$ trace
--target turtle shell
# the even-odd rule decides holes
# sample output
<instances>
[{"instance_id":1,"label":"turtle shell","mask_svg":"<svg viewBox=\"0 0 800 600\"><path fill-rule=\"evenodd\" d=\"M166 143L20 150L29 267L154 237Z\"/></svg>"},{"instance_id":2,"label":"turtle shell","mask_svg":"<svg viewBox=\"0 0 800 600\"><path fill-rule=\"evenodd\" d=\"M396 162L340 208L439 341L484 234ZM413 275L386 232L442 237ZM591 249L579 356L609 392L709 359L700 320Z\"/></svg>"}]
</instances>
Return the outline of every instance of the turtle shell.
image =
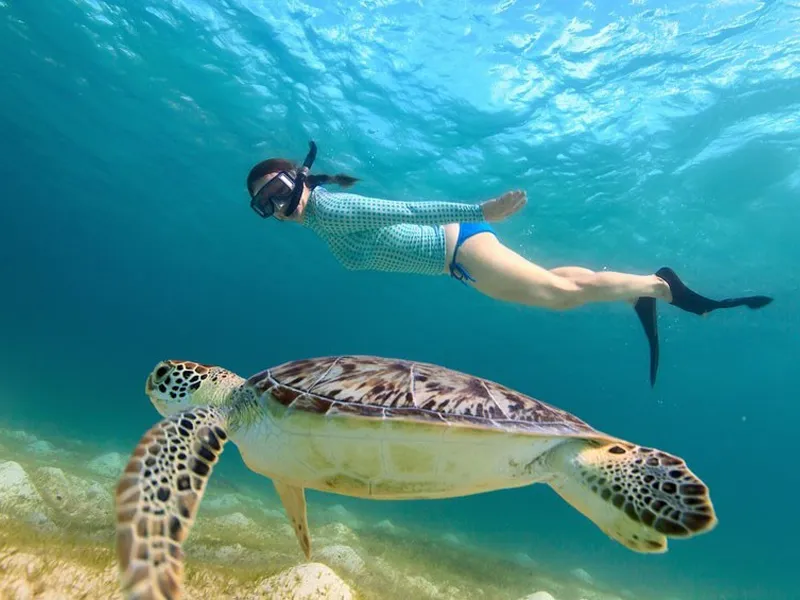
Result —
<instances>
[{"instance_id":1,"label":"turtle shell","mask_svg":"<svg viewBox=\"0 0 800 600\"><path fill-rule=\"evenodd\" d=\"M291 409L329 416L339 415L366 418L390 419L501 430L506 432L579 437L607 437L573 415L497 383L432 364L369 356L338 356L291 361L254 375L247 381L259 395L269 394L273 400Z\"/></svg>"}]
</instances>

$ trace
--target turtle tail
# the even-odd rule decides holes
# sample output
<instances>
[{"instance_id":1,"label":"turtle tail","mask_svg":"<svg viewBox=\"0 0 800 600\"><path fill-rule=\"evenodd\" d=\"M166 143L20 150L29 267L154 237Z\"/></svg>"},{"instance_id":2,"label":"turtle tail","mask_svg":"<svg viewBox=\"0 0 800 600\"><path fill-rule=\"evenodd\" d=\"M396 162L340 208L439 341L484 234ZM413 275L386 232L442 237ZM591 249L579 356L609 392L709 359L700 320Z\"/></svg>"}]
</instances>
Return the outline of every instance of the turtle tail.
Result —
<instances>
[{"instance_id":1,"label":"turtle tail","mask_svg":"<svg viewBox=\"0 0 800 600\"><path fill-rule=\"evenodd\" d=\"M175 600L182 597L183 567L182 545L192 527L211 472L228 438L225 428L225 414L215 407L194 407L158 422L142 436L119 481L116 490L116 545L123 596L126 600L151 598L156 599Z\"/></svg>"},{"instance_id":2,"label":"turtle tail","mask_svg":"<svg viewBox=\"0 0 800 600\"><path fill-rule=\"evenodd\" d=\"M623 441L602 442L583 440L570 440L553 449L547 457L555 476L549 485L567 502L589 519L610 537L633 551L641 553L662 553L667 551L667 538L687 538L712 530L718 523L707 487L687 466L682 459L659 450L637 446Z\"/></svg>"}]
</instances>

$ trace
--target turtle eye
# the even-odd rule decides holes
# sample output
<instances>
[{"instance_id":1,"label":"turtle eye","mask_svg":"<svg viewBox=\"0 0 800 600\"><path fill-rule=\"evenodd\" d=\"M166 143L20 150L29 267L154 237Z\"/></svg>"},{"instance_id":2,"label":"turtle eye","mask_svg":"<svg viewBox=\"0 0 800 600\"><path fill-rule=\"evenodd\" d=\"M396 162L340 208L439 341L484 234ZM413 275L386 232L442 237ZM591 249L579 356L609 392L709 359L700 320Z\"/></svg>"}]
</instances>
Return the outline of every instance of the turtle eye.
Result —
<instances>
[{"instance_id":1,"label":"turtle eye","mask_svg":"<svg viewBox=\"0 0 800 600\"><path fill-rule=\"evenodd\" d=\"M155 370L155 377L157 381L162 381L167 375L170 371L170 367L163 363Z\"/></svg>"}]
</instances>

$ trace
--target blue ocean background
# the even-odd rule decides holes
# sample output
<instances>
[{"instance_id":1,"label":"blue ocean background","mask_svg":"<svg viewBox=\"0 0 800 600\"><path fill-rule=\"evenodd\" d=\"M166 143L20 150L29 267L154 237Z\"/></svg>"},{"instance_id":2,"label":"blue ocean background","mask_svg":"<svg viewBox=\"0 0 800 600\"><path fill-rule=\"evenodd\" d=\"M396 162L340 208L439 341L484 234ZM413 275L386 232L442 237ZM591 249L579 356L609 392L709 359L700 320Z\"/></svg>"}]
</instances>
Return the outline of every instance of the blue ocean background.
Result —
<instances>
[{"instance_id":1,"label":"blue ocean background","mask_svg":"<svg viewBox=\"0 0 800 600\"><path fill-rule=\"evenodd\" d=\"M709 486L721 523L710 535L671 544L668 555L639 556L614 543L543 485L447 501L378 503L310 493L312 529L315 507L340 503L358 515L456 532L493 551L524 552L555 569L581 568L614 586L677 598L761 599L798 598L797 440L800 415L797 393L800 182L800 2L718 0L713 2L397 0L336 1L172 0L0 0L0 411L6 424L129 451L158 416L144 394L144 378L159 359L178 358L222 365L244 376L291 359L340 353L376 354L433 362L498 381L570 411L606 432L680 455ZM661 370L656 388L649 388L645 339L629 305L605 303L562 313L513 306L485 298L448 278L345 271L311 231L259 218L250 210L244 180L253 163L273 155L302 160L311 138L320 146L315 172L346 172L362 179L353 192L393 199L478 202L513 188L525 188L530 199L524 211L496 227L506 244L545 267L568 265L647 273L669 264L695 288L716 297L767 293L777 300L763 311L722 311L703 319L660 304ZM250 474L233 450L226 453L217 475L274 493L268 480Z\"/></svg>"}]
</instances>

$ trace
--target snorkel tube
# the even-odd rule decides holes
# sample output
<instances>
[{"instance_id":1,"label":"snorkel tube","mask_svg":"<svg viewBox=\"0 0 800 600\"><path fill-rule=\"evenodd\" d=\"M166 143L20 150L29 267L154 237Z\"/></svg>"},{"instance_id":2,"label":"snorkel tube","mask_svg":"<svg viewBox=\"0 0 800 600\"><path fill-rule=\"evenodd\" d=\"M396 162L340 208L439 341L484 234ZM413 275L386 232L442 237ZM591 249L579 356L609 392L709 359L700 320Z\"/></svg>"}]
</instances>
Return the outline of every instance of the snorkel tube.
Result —
<instances>
[{"instance_id":1,"label":"snorkel tube","mask_svg":"<svg viewBox=\"0 0 800 600\"><path fill-rule=\"evenodd\" d=\"M317 147L313 139L309 144L310 149L295 179L294 189L291 197L284 211L285 216L290 216L296 211L305 188L304 183L316 157L317 151Z\"/></svg>"}]
</instances>

